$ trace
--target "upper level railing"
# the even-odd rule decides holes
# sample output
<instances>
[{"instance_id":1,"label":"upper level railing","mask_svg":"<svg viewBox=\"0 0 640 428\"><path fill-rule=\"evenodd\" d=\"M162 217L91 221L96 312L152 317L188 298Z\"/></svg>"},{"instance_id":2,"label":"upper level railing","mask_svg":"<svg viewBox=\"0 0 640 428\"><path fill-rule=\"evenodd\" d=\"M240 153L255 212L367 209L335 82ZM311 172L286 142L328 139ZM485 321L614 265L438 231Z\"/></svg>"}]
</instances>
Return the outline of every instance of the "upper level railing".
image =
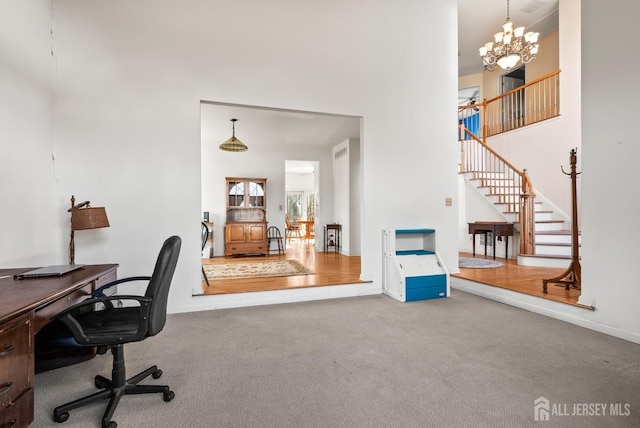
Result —
<instances>
[{"instance_id":1,"label":"upper level railing","mask_svg":"<svg viewBox=\"0 0 640 428\"><path fill-rule=\"evenodd\" d=\"M482 138L484 142L488 137L548 119L559 115L560 108L559 91L559 81L560 69L489 100L484 100L482 104L478 105L482 107Z\"/></svg>"}]
</instances>

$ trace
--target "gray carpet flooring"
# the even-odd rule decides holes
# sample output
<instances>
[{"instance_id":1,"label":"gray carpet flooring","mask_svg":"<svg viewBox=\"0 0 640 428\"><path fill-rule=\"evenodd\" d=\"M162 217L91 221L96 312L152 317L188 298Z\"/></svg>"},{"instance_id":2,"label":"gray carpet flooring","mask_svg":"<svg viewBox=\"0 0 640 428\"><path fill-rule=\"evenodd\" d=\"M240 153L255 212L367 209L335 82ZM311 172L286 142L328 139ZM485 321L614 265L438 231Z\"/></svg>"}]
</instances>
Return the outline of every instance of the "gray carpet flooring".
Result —
<instances>
[{"instance_id":1,"label":"gray carpet flooring","mask_svg":"<svg viewBox=\"0 0 640 428\"><path fill-rule=\"evenodd\" d=\"M450 298L401 303L383 295L170 315L164 331L154 338L125 346L128 373L132 375L156 363L165 373L159 380L150 379L147 383L168 383L177 396L166 404L161 395L125 396L113 416L119 427L556 427L640 427L640 345L455 290ZM51 419L53 407L94 391L93 375L110 375L111 354L105 354L83 363L40 374L35 377L35 427L99 427L104 405L100 404L73 411L68 421L59 425ZM541 422L534 419L534 401L541 396L549 400L550 421ZM620 410L623 415L611 415L612 408ZM595 403L605 403L607 408L595 407Z\"/></svg>"}]
</instances>

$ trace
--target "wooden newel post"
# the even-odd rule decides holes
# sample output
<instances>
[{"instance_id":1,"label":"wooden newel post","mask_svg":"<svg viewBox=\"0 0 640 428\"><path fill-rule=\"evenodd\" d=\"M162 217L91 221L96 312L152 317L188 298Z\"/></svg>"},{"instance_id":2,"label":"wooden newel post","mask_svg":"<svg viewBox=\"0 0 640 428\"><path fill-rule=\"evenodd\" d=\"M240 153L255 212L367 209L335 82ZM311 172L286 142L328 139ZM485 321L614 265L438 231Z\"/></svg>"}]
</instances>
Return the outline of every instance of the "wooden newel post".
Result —
<instances>
[{"instance_id":1,"label":"wooden newel post","mask_svg":"<svg viewBox=\"0 0 640 428\"><path fill-rule=\"evenodd\" d=\"M547 283L554 283L559 286L564 286L567 291L571 288L581 289L581 267L579 259L578 224L577 189L577 177L580 173L576 172L577 149L572 149L570 153L570 158L571 172L568 173L561 167L563 173L570 176L572 181L572 262L566 271L557 277L549 279L543 279L543 293L547 293Z\"/></svg>"}]
</instances>

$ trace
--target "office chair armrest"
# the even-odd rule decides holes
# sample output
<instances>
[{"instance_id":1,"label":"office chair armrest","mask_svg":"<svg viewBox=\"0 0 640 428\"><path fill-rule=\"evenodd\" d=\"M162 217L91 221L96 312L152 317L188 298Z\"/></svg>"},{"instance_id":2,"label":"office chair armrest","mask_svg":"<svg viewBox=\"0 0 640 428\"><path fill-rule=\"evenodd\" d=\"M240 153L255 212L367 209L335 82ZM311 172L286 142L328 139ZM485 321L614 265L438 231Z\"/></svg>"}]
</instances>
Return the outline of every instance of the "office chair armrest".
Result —
<instances>
[{"instance_id":1,"label":"office chair armrest","mask_svg":"<svg viewBox=\"0 0 640 428\"><path fill-rule=\"evenodd\" d=\"M137 281L148 281L152 278L149 276L136 276L134 277L128 277L116 280L106 284L93 291L91 294L94 297L106 297L106 294L104 294L104 290L112 287L122 283Z\"/></svg>"},{"instance_id":2,"label":"office chair armrest","mask_svg":"<svg viewBox=\"0 0 640 428\"><path fill-rule=\"evenodd\" d=\"M145 337L147 333L152 299L144 296L126 295L91 298L70 307L59 313L56 318L65 324L70 330L75 339L79 344L91 346L104 344L111 341L116 342L121 335L120 333L112 337L106 333L102 335L100 333L88 335L80 319L82 317L75 314L86 315L86 312L80 311L84 308L93 307L95 304L104 303L107 309L103 312L114 312L120 310L125 310L138 309L138 329L136 334L127 336L128 341L134 341ZM112 301L123 301L136 301L141 305L138 307L114 308ZM97 311L93 313L99 314L104 311Z\"/></svg>"}]
</instances>

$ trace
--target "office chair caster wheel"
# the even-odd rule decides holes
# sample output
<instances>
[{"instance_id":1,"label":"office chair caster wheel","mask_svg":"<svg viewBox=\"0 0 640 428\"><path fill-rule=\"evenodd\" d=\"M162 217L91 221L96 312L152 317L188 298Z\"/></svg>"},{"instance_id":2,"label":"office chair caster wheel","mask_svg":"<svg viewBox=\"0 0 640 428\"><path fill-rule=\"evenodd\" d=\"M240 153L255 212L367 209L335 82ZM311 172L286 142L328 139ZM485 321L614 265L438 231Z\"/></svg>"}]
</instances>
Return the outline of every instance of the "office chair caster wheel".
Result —
<instances>
[{"instance_id":1,"label":"office chair caster wheel","mask_svg":"<svg viewBox=\"0 0 640 428\"><path fill-rule=\"evenodd\" d=\"M158 370L153 373L152 372L152 377L155 379L157 379L161 377L163 373L162 370Z\"/></svg>"},{"instance_id":2,"label":"office chair caster wheel","mask_svg":"<svg viewBox=\"0 0 640 428\"><path fill-rule=\"evenodd\" d=\"M59 414L55 412L54 413L54 421L60 423L62 423L69 419L69 412L64 412Z\"/></svg>"},{"instance_id":3,"label":"office chair caster wheel","mask_svg":"<svg viewBox=\"0 0 640 428\"><path fill-rule=\"evenodd\" d=\"M169 402L175 397L175 393L172 391L170 391L166 393L163 393L163 399L165 402Z\"/></svg>"},{"instance_id":4,"label":"office chair caster wheel","mask_svg":"<svg viewBox=\"0 0 640 428\"><path fill-rule=\"evenodd\" d=\"M109 421L109 422L105 424L105 423L102 424L103 428L115 428L117 427L117 423L114 421Z\"/></svg>"}]
</instances>

